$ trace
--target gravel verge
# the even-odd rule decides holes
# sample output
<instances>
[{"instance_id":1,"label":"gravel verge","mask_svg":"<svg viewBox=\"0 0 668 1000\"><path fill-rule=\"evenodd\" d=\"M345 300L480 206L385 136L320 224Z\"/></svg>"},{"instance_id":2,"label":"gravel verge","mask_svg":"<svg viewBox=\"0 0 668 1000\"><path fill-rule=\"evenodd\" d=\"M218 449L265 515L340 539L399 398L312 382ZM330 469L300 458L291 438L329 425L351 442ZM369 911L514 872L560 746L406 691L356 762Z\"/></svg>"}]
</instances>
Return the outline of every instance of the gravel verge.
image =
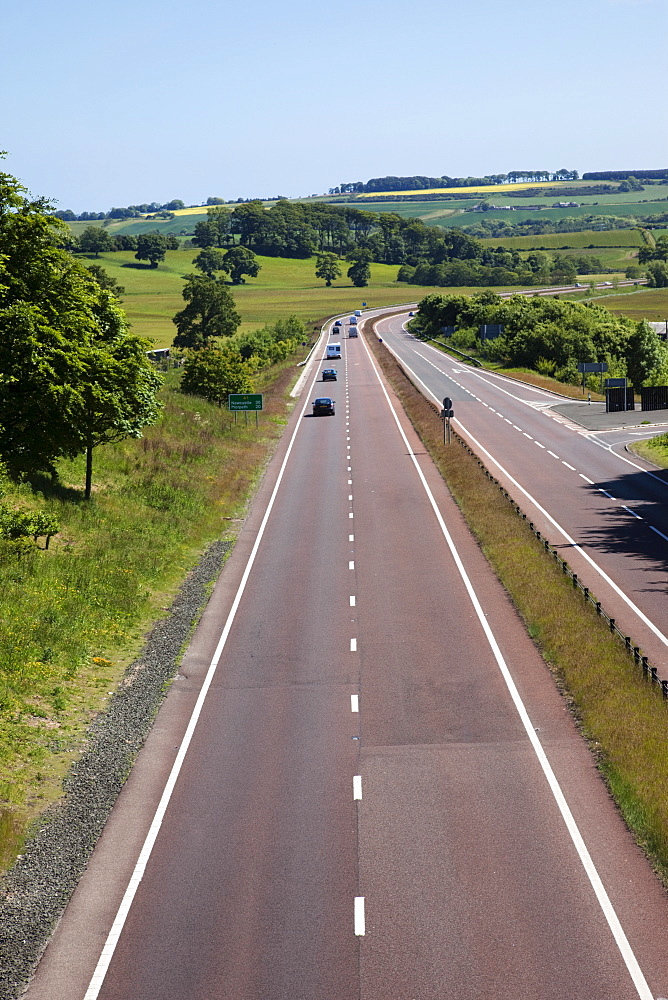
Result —
<instances>
[{"instance_id":1,"label":"gravel verge","mask_svg":"<svg viewBox=\"0 0 668 1000\"><path fill-rule=\"evenodd\" d=\"M106 710L98 716L89 729L86 748L64 781L64 797L43 814L37 829L25 846L23 854L3 878L0 887L0 1000L14 1000L21 995L88 861L116 799L147 736L180 661L182 650L208 599L207 586L218 577L231 542L218 541L211 545L186 579L171 607L169 615L155 624L138 659L127 670L124 681L115 692Z\"/></svg>"}]
</instances>

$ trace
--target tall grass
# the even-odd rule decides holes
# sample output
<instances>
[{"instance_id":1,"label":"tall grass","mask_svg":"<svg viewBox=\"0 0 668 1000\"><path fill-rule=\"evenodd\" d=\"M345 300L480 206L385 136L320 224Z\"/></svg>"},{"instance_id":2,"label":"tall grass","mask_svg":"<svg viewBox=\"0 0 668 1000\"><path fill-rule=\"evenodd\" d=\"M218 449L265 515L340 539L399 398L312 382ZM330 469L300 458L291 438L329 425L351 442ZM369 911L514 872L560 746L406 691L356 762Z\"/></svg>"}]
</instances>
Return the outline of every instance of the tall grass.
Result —
<instances>
[{"instance_id":1,"label":"tall grass","mask_svg":"<svg viewBox=\"0 0 668 1000\"><path fill-rule=\"evenodd\" d=\"M442 425L434 406L421 395L388 351L372 339L372 348L421 438L439 468L472 531L522 617L529 632L551 668L595 754L595 760L632 832L668 883L668 709L655 688L644 681L643 676L590 604L586 604L507 499L457 437L452 445L444 447Z\"/></svg>"}]
</instances>

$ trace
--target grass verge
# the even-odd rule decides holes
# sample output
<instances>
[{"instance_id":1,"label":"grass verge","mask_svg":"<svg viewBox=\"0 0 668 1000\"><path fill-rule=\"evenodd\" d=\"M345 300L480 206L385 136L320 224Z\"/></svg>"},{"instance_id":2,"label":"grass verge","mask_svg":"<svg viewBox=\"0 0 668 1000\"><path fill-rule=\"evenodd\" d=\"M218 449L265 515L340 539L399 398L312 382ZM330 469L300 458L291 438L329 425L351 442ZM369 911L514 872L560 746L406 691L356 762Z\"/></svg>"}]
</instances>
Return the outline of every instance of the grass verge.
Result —
<instances>
[{"instance_id":1,"label":"grass verge","mask_svg":"<svg viewBox=\"0 0 668 1000\"><path fill-rule=\"evenodd\" d=\"M648 684L591 605L587 605L521 517L458 437L450 447L444 446L442 425L435 407L416 388L387 349L370 336L369 341L386 377L390 381L416 430L437 465L473 533L525 623L528 631L551 669L595 755L597 765L630 829L662 878L668 885L668 745L665 738L668 710L656 688Z\"/></svg>"},{"instance_id":2,"label":"grass verge","mask_svg":"<svg viewBox=\"0 0 668 1000\"><path fill-rule=\"evenodd\" d=\"M29 823L60 795L63 776L85 745L87 725L104 706L137 653L151 624L164 615L183 579L212 540L233 538L255 485L285 425L291 404L288 391L295 378L295 364L309 348L302 348L299 355L259 375L255 390L264 393L264 409L257 427L200 398L178 391L179 372L171 370L161 398L165 406L159 423L147 429L143 438L100 447L94 453L94 499L83 501L84 459L60 463L58 485L46 480L15 486L8 500L21 507L47 509L62 526L48 550L6 542L0 544L0 866L11 864Z\"/></svg>"}]
</instances>

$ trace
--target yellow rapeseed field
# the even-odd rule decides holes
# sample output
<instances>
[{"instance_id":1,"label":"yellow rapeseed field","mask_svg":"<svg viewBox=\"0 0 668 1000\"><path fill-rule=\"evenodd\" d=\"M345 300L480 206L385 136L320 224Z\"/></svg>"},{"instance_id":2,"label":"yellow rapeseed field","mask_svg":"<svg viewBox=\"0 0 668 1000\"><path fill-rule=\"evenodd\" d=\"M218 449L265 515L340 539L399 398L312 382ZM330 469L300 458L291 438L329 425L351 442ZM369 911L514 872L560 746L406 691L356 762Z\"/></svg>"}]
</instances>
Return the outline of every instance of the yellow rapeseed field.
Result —
<instances>
[{"instance_id":1,"label":"yellow rapeseed field","mask_svg":"<svg viewBox=\"0 0 668 1000\"><path fill-rule=\"evenodd\" d=\"M452 187L411 190L364 193L356 196L362 198L372 198L380 196L397 195L417 195L471 193L505 193L533 188L550 188L555 187L555 182L538 182L534 183L519 183L463 187Z\"/></svg>"}]
</instances>

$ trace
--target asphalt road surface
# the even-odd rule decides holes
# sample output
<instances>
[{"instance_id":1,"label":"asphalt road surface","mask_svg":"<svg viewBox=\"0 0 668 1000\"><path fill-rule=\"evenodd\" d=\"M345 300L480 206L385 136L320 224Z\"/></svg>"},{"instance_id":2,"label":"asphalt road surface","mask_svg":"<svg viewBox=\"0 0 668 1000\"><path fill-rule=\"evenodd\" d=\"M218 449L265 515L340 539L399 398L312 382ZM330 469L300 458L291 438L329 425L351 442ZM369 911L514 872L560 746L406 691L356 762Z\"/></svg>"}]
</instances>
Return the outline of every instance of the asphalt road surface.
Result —
<instances>
[{"instance_id":1,"label":"asphalt road surface","mask_svg":"<svg viewBox=\"0 0 668 1000\"><path fill-rule=\"evenodd\" d=\"M312 385L303 403L323 394L336 398L337 415L315 418L299 403L158 720L29 991L28 1000L394 1000L628 1000L668 995L668 901L615 811L554 685L412 429L384 389L363 338L344 340L339 382ZM454 407L466 406L466 388Z\"/></svg>"},{"instance_id":2,"label":"asphalt road surface","mask_svg":"<svg viewBox=\"0 0 668 1000\"><path fill-rule=\"evenodd\" d=\"M561 553L624 630L658 668L660 676L668 678L668 639L665 628L666 593L668 585L668 474L625 450L624 444L640 435L651 436L651 427L619 428L617 418L632 415L602 414L598 407L579 407L543 390L459 363L431 345L417 341L403 328L407 315L380 320L377 331L397 355L414 372L426 395L440 403L448 395L453 401L456 427L540 530ZM648 416L638 411L634 416L638 424ZM666 426L658 426L653 433L666 432ZM666 418L665 411L659 411L658 419Z\"/></svg>"}]
</instances>

